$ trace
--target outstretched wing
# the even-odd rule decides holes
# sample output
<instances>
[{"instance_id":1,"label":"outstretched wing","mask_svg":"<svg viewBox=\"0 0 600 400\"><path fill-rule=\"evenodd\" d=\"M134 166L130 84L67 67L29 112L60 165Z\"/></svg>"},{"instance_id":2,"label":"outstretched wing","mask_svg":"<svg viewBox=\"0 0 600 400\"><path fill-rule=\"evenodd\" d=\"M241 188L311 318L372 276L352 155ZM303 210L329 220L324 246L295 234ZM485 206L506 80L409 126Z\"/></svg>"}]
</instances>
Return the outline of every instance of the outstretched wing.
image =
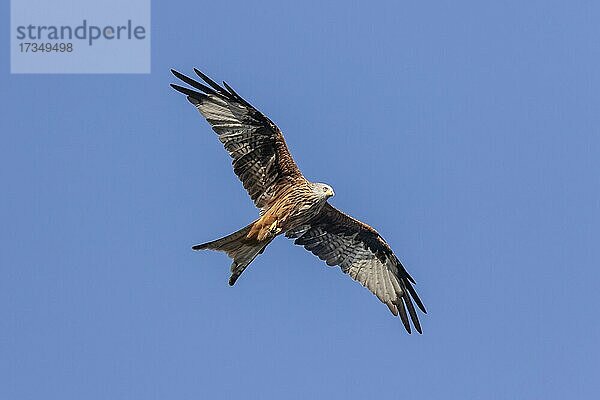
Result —
<instances>
[{"instance_id":1,"label":"outstretched wing","mask_svg":"<svg viewBox=\"0 0 600 400\"><path fill-rule=\"evenodd\" d=\"M298 180L304 178L290 154L281 131L273 122L242 98L228 85L224 82L222 87L195 68L196 74L207 84L205 85L174 70L170 70L175 76L195 89L191 89L174 84L170 84L176 90L186 95L188 99L207 120L233 159L232 164L235 172L257 207L261 209L267 208L282 190L284 190Z\"/></svg>"},{"instance_id":2,"label":"outstretched wing","mask_svg":"<svg viewBox=\"0 0 600 400\"><path fill-rule=\"evenodd\" d=\"M413 302L426 314L426 309L412 286L415 282L378 232L371 227L343 213L332 206L327 202L321 212L305 225L286 233L287 238L295 238L295 244L303 246L324 261L330 266L339 265L342 270L371 291L385 304L395 316L399 315L407 332L412 333L408 318L408 314L416 330L421 334L422 331Z\"/></svg>"}]
</instances>

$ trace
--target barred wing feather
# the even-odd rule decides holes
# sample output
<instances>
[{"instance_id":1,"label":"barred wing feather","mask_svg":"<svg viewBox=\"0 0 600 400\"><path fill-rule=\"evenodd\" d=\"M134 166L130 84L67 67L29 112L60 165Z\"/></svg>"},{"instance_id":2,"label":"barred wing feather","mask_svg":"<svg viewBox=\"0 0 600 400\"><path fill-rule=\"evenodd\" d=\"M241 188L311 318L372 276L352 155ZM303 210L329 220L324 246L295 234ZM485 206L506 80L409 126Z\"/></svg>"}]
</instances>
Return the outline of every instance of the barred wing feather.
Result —
<instances>
[{"instance_id":1,"label":"barred wing feather","mask_svg":"<svg viewBox=\"0 0 600 400\"><path fill-rule=\"evenodd\" d=\"M305 225L286 233L287 238L295 238L295 244L303 246L331 266L337 265L341 267L342 271L366 287L374 294L388 307L393 314L400 317L406 330L410 333L411 329L409 318L417 331L422 334L421 326L413 302L426 314L426 309L412 286L415 282L384 240L375 229L343 213L332 206L327 202L321 212Z\"/></svg>"},{"instance_id":2,"label":"barred wing feather","mask_svg":"<svg viewBox=\"0 0 600 400\"><path fill-rule=\"evenodd\" d=\"M203 80L205 85L174 70L171 73L194 89L172 84L173 88L186 95L188 99L207 120L232 158L233 169L257 207L263 210L269 207L280 193L304 178L294 161L288 149L281 131L272 121L246 101L224 82L222 87L198 70L194 69L197 75Z\"/></svg>"}]
</instances>

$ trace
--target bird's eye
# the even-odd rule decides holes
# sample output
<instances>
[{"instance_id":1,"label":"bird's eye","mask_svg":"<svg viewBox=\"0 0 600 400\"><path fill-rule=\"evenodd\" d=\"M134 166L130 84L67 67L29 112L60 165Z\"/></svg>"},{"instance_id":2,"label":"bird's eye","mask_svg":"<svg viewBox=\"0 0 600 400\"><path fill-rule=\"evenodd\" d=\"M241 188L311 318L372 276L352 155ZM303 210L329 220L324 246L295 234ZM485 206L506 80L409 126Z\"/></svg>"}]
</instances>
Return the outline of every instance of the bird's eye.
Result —
<instances>
[{"instance_id":1,"label":"bird's eye","mask_svg":"<svg viewBox=\"0 0 600 400\"><path fill-rule=\"evenodd\" d=\"M325 186L323 189L323 192L327 192L327 188Z\"/></svg>"}]
</instances>

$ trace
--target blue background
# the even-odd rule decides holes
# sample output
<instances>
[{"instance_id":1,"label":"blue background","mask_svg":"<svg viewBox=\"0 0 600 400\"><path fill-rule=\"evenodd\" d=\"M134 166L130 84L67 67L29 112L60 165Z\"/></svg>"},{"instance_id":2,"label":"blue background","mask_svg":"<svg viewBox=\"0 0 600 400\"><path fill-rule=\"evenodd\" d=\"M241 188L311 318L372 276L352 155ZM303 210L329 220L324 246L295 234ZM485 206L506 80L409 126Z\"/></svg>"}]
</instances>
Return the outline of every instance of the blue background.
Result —
<instances>
[{"instance_id":1,"label":"blue background","mask_svg":"<svg viewBox=\"0 0 600 400\"><path fill-rule=\"evenodd\" d=\"M360 5L346 2L283 4L279 2L214 4L192 1L178 5L152 4L152 75L10 75L8 58L1 64L0 177L2 184L0 246L0 399L304 398L595 399L600 395L598 310L600 195L600 85L599 2L517 1L376 2ZM400 322L365 289L282 237L254 262L232 289L227 285L229 261L222 253L192 253L190 245L232 232L255 218L256 212L233 173L227 155L200 115L169 86L171 66L189 73L193 65L230 84L282 127L292 152L307 177L332 184L337 194L331 203L378 228L413 275L430 314L422 317L424 335L406 335ZM1 41L8 47L8 31Z\"/></svg>"}]
</instances>

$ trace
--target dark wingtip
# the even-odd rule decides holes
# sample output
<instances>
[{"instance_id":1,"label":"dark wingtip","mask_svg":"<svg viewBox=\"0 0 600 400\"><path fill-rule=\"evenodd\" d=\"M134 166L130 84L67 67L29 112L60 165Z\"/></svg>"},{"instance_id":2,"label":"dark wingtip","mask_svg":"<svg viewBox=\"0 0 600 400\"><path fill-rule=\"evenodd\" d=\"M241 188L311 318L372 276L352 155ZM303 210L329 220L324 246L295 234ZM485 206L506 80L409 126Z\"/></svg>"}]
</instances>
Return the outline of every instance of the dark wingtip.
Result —
<instances>
[{"instance_id":1,"label":"dark wingtip","mask_svg":"<svg viewBox=\"0 0 600 400\"><path fill-rule=\"evenodd\" d=\"M216 91L209 87L183 74L178 72L179 71L172 70L173 75L182 81L199 90L204 93L216 95L219 95L218 91Z\"/></svg>"},{"instance_id":2,"label":"dark wingtip","mask_svg":"<svg viewBox=\"0 0 600 400\"><path fill-rule=\"evenodd\" d=\"M193 104L197 104L201 102L203 98L206 98L206 95L204 94L176 84L170 84L171 87L177 91L181 93L186 95L189 101Z\"/></svg>"},{"instance_id":3,"label":"dark wingtip","mask_svg":"<svg viewBox=\"0 0 600 400\"><path fill-rule=\"evenodd\" d=\"M409 314L414 327L420 334L422 334L422 330L416 311L408 293L405 293L404 302L405 302L408 309Z\"/></svg>"},{"instance_id":4,"label":"dark wingtip","mask_svg":"<svg viewBox=\"0 0 600 400\"><path fill-rule=\"evenodd\" d=\"M206 75L196 68L193 68L193 69L197 76L198 76L211 87L216 91L221 94L225 93L224 89L214 81Z\"/></svg>"},{"instance_id":5,"label":"dark wingtip","mask_svg":"<svg viewBox=\"0 0 600 400\"><path fill-rule=\"evenodd\" d=\"M423 313L427 314L426 308L421 300L415 290L410 283L406 282L405 281L405 285L409 292L411 296L415 301L418 307Z\"/></svg>"},{"instance_id":6,"label":"dark wingtip","mask_svg":"<svg viewBox=\"0 0 600 400\"><path fill-rule=\"evenodd\" d=\"M404 327L409 334L412 334L410 325L404 304L403 305L402 300L400 300L397 305L397 306L399 313L400 318Z\"/></svg>"},{"instance_id":7,"label":"dark wingtip","mask_svg":"<svg viewBox=\"0 0 600 400\"><path fill-rule=\"evenodd\" d=\"M224 81L223 80L223 85L230 93L236 97L240 97L234 90L231 86L230 86Z\"/></svg>"},{"instance_id":8,"label":"dark wingtip","mask_svg":"<svg viewBox=\"0 0 600 400\"><path fill-rule=\"evenodd\" d=\"M201 96L202 94L200 93L185 87L175 84L171 83L170 86L181 93L185 94L189 96Z\"/></svg>"},{"instance_id":9,"label":"dark wingtip","mask_svg":"<svg viewBox=\"0 0 600 400\"><path fill-rule=\"evenodd\" d=\"M223 80L223 84L224 86L230 94L232 96L238 101L245 105L249 107L254 107L250 104L243 98L229 85L224 81Z\"/></svg>"}]
</instances>

